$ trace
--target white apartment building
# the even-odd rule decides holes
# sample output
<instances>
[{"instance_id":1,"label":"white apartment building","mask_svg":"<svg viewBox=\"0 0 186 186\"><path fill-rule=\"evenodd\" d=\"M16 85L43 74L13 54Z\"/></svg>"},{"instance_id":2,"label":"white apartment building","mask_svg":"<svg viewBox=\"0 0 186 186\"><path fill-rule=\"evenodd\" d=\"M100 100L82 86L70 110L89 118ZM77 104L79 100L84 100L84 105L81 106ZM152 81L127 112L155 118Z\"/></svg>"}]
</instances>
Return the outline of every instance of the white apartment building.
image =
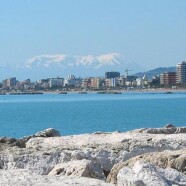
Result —
<instances>
[{"instance_id":1,"label":"white apartment building","mask_svg":"<svg viewBox=\"0 0 186 186\"><path fill-rule=\"evenodd\" d=\"M67 79L64 80L64 86L68 86L81 87L82 79L83 78L77 78L73 75L68 75Z\"/></svg>"},{"instance_id":2,"label":"white apartment building","mask_svg":"<svg viewBox=\"0 0 186 186\"><path fill-rule=\"evenodd\" d=\"M62 78L50 78L49 81L49 87L62 87L63 85L64 79Z\"/></svg>"}]
</instances>

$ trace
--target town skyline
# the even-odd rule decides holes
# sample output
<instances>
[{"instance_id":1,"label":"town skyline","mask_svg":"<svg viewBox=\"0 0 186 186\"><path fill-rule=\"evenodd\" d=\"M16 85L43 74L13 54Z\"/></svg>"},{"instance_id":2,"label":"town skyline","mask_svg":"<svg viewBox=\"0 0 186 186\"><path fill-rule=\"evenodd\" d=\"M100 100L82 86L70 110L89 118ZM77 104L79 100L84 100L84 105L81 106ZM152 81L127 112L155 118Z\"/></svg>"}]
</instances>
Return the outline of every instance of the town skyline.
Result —
<instances>
[{"instance_id":1,"label":"town skyline","mask_svg":"<svg viewBox=\"0 0 186 186\"><path fill-rule=\"evenodd\" d=\"M23 81L18 81L15 77L11 77L4 80L2 82L0 85L0 91L3 95L8 93L13 94L27 94L38 93L38 91L42 91L41 93L49 91L50 92L57 91L75 91L73 90L79 91L86 90L90 91L111 90L111 89L116 90L137 90L153 88L170 88L174 89L181 88L185 88L186 84L186 61L181 61L183 62L177 64L175 70L171 71L165 71L150 78L145 75L141 76L133 75L128 75L131 70L127 69L125 71L126 75L122 75L119 71L111 71L105 72L104 77L90 76L83 79L81 76L77 77L73 75L69 75L66 78L62 77L55 77L57 78L48 77L44 79L40 79L36 81L31 81L31 79L27 79Z\"/></svg>"}]
</instances>

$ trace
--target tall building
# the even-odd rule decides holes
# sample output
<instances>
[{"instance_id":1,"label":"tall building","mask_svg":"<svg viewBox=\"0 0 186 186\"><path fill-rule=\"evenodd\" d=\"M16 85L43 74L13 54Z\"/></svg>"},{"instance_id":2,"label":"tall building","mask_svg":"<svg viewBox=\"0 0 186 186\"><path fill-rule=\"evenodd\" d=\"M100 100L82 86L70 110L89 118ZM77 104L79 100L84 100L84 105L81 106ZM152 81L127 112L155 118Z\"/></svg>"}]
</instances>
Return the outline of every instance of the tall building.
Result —
<instances>
[{"instance_id":1,"label":"tall building","mask_svg":"<svg viewBox=\"0 0 186 186\"><path fill-rule=\"evenodd\" d=\"M95 88L98 89L102 87L104 83L104 78L96 77L92 78L91 79L91 88Z\"/></svg>"},{"instance_id":2,"label":"tall building","mask_svg":"<svg viewBox=\"0 0 186 186\"><path fill-rule=\"evenodd\" d=\"M168 86L172 86L176 85L176 79L177 75L176 77L176 72L168 72L160 74L160 85Z\"/></svg>"},{"instance_id":3,"label":"tall building","mask_svg":"<svg viewBox=\"0 0 186 186\"><path fill-rule=\"evenodd\" d=\"M105 79L114 78L120 77L120 73L118 72L106 72L105 75Z\"/></svg>"},{"instance_id":4,"label":"tall building","mask_svg":"<svg viewBox=\"0 0 186 186\"><path fill-rule=\"evenodd\" d=\"M186 63L184 60L183 62L176 65L176 82L177 84L186 85Z\"/></svg>"},{"instance_id":5,"label":"tall building","mask_svg":"<svg viewBox=\"0 0 186 186\"><path fill-rule=\"evenodd\" d=\"M68 75L67 79L64 79L64 86L72 86L78 88L76 87L81 87L82 79L83 78L78 77L80 78L77 78L73 75Z\"/></svg>"},{"instance_id":6,"label":"tall building","mask_svg":"<svg viewBox=\"0 0 186 186\"><path fill-rule=\"evenodd\" d=\"M124 76L120 76L118 79L118 84L120 87L124 87L126 84L126 78Z\"/></svg>"},{"instance_id":7,"label":"tall building","mask_svg":"<svg viewBox=\"0 0 186 186\"><path fill-rule=\"evenodd\" d=\"M82 81L81 87L84 88L90 88L91 86L91 78L90 77L88 78L84 78Z\"/></svg>"},{"instance_id":8,"label":"tall building","mask_svg":"<svg viewBox=\"0 0 186 186\"><path fill-rule=\"evenodd\" d=\"M142 77L140 77L136 79L136 82L137 86L143 86L148 84L148 80L146 76L145 75Z\"/></svg>"},{"instance_id":9,"label":"tall building","mask_svg":"<svg viewBox=\"0 0 186 186\"><path fill-rule=\"evenodd\" d=\"M12 87L16 86L17 81L15 77L9 77L11 78L7 79L7 87Z\"/></svg>"},{"instance_id":10,"label":"tall building","mask_svg":"<svg viewBox=\"0 0 186 186\"><path fill-rule=\"evenodd\" d=\"M105 79L105 86L108 87L114 87L118 86L119 82L118 84L118 78L108 78L110 79Z\"/></svg>"},{"instance_id":11,"label":"tall building","mask_svg":"<svg viewBox=\"0 0 186 186\"><path fill-rule=\"evenodd\" d=\"M127 75L126 78L126 85L129 86L137 84L136 80L137 78L137 76L129 75Z\"/></svg>"},{"instance_id":12,"label":"tall building","mask_svg":"<svg viewBox=\"0 0 186 186\"><path fill-rule=\"evenodd\" d=\"M64 79L62 78L57 78L59 77L55 78L50 78L49 81L49 87L62 87L63 85L63 83Z\"/></svg>"}]
</instances>

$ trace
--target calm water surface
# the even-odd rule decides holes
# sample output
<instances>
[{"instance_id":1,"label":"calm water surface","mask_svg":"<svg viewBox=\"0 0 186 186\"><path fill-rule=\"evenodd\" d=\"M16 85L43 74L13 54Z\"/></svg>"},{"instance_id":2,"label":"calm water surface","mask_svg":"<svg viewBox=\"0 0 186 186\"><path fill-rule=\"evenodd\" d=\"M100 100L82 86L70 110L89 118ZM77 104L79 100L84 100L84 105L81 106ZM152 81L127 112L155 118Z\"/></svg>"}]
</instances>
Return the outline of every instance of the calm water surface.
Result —
<instances>
[{"instance_id":1,"label":"calm water surface","mask_svg":"<svg viewBox=\"0 0 186 186\"><path fill-rule=\"evenodd\" d=\"M178 126L184 126L186 122L186 116L185 112L186 108L186 94L177 93L179 94L141 93L126 93L122 94L114 95L90 94L79 94L55 95L51 94L45 95L0 95L0 136L22 137L23 136L33 134L36 132L50 127L58 129L62 135L78 134L83 133L88 133L98 131L125 131L138 128L151 127L161 127L168 123L172 123Z\"/></svg>"}]
</instances>

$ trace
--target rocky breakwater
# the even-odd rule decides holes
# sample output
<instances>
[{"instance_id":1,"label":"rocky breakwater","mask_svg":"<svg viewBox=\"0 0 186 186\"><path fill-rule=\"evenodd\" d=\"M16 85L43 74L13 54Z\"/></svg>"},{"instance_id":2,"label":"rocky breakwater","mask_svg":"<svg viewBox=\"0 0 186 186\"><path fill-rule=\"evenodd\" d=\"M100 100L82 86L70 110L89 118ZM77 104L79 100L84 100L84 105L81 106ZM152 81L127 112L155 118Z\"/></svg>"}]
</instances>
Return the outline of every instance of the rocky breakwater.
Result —
<instances>
[{"instance_id":1,"label":"rocky breakwater","mask_svg":"<svg viewBox=\"0 0 186 186\"><path fill-rule=\"evenodd\" d=\"M119 132L106 133L98 132L90 134L86 134L67 136L61 136L59 132L54 129L49 129L21 139L9 138L0 138L0 185L65 185L98 185L102 186L121 185L119 186L132 185L140 186L149 185L159 185L163 186L174 185L186 185L186 127L175 127L170 125L164 128L152 129L139 129L123 133Z\"/></svg>"}]
</instances>

